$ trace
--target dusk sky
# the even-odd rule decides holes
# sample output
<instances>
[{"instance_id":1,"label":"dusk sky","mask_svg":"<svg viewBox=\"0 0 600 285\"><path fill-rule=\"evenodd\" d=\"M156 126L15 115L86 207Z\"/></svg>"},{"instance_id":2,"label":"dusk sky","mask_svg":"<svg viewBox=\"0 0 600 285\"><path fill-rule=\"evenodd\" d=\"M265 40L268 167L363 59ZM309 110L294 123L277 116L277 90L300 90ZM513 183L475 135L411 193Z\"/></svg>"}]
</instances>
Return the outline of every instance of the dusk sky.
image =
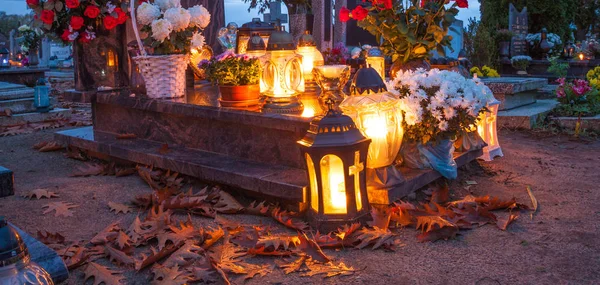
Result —
<instances>
[{"instance_id":1,"label":"dusk sky","mask_svg":"<svg viewBox=\"0 0 600 285\"><path fill-rule=\"evenodd\" d=\"M240 25L251 20L254 17L259 17L256 11L258 10L252 10L249 14L247 11L247 4L242 1L244 0L225 0L226 10L226 22L230 22L235 21ZM8 14L23 14L28 13L28 11L25 0L0 0L0 11L4 11ZM466 26L468 18L474 17L479 18L479 5L478 1L472 0L468 9L460 9L460 13L458 15L458 19L463 20ZM285 13L286 11L284 6L281 12Z\"/></svg>"}]
</instances>

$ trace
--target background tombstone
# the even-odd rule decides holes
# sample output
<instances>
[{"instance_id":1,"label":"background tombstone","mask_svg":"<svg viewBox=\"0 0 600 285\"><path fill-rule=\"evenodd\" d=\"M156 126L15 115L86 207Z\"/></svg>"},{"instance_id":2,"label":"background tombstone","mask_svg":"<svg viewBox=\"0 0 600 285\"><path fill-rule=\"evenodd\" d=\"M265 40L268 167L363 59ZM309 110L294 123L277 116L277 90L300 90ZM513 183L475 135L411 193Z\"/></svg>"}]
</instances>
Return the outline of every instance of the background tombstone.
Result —
<instances>
[{"instance_id":1,"label":"background tombstone","mask_svg":"<svg viewBox=\"0 0 600 285\"><path fill-rule=\"evenodd\" d=\"M9 36L9 43L10 59L15 60L16 54L17 53L16 48L16 41L15 37L16 29L15 31L14 29L10 31Z\"/></svg>"},{"instance_id":2,"label":"background tombstone","mask_svg":"<svg viewBox=\"0 0 600 285\"><path fill-rule=\"evenodd\" d=\"M49 59L51 55L51 51L50 50L51 46L51 42L48 37L43 37L41 41L40 50L40 65L43 66L48 66L49 64Z\"/></svg>"},{"instance_id":3,"label":"background tombstone","mask_svg":"<svg viewBox=\"0 0 600 285\"><path fill-rule=\"evenodd\" d=\"M336 14L334 24L334 30L333 45L340 42L345 43L346 43L346 33L347 23L344 23L340 20L338 12L336 12ZM335 11L336 11L340 11L343 7L347 6L347 0L335 0Z\"/></svg>"},{"instance_id":4,"label":"background tombstone","mask_svg":"<svg viewBox=\"0 0 600 285\"><path fill-rule=\"evenodd\" d=\"M511 2L509 5L509 30L515 33L511 40L511 57L518 55L524 55L528 54L528 46L526 41L526 37L528 32L528 22L527 9L528 8L524 7L521 12L518 12L515 6Z\"/></svg>"},{"instance_id":5,"label":"background tombstone","mask_svg":"<svg viewBox=\"0 0 600 285\"><path fill-rule=\"evenodd\" d=\"M314 15L314 22L312 31L313 37L316 43L319 50L323 50L333 47L332 41L333 37L332 12L332 0L312 0L312 8Z\"/></svg>"},{"instance_id":6,"label":"background tombstone","mask_svg":"<svg viewBox=\"0 0 600 285\"><path fill-rule=\"evenodd\" d=\"M452 36L451 45L452 50L448 47L444 47L445 52L447 57L452 58L458 58L459 52L463 49L464 45L464 28L463 24L464 24L462 20L457 20L449 27L448 35Z\"/></svg>"},{"instance_id":7,"label":"background tombstone","mask_svg":"<svg viewBox=\"0 0 600 285\"><path fill-rule=\"evenodd\" d=\"M269 13L265 13L263 14L264 22L271 23L276 23L278 19L281 25L282 24L288 23L288 16L287 14L283 14L281 13L281 9L282 1L280 0L276 0L269 3Z\"/></svg>"},{"instance_id":8,"label":"background tombstone","mask_svg":"<svg viewBox=\"0 0 600 285\"><path fill-rule=\"evenodd\" d=\"M379 45L376 40L375 36L370 33L362 28L358 27L357 22L359 21L352 20L347 22L346 23L346 34L352 35L351 37L347 37L345 43L348 46L361 46L366 44L375 46ZM347 8L352 11L352 10L363 2L362 0L347 0L347 4L348 4Z\"/></svg>"}]
</instances>

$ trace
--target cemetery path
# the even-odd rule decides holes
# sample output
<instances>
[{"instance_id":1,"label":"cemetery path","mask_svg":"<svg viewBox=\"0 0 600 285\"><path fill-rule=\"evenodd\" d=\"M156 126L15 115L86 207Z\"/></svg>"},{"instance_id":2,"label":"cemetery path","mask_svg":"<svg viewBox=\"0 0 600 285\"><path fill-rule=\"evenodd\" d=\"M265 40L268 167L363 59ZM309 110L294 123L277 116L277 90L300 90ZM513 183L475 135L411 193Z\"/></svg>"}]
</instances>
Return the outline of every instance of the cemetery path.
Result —
<instances>
[{"instance_id":1,"label":"cemetery path","mask_svg":"<svg viewBox=\"0 0 600 285\"><path fill-rule=\"evenodd\" d=\"M525 212L504 232L489 224L471 231L462 231L458 239L431 243L417 243L416 229L399 230L404 246L391 253L380 250L326 250L327 254L361 271L350 276L325 279L318 277L301 277L297 274L285 275L277 268L265 277L257 277L246 282L250 284L300 284L304 283L347 284L591 284L600 282L600 186L600 141L588 143L573 141L566 137L553 137L541 138L530 133L503 131L499 135L505 156L492 162L473 163L459 173L460 179L451 184L451 195L454 200L467 194L480 195L488 194L508 198L515 196L518 202L531 205L525 187L529 184L541 206L532 220ZM0 165L15 171L16 196L0 198L0 214L29 233L44 230L61 232L70 240L88 239L113 221L119 219L128 226L137 213L117 215L108 211L108 201L126 203L137 194L149 193L149 187L136 176L123 177L105 176L74 178L69 176L82 162L66 158L62 152L40 153L30 148L37 142L52 139L53 129L31 134L0 138ZM42 214L42 206L51 200L26 200L19 196L37 188L48 188L61 196L52 200L70 202L81 205L74 209L74 217L56 217ZM230 215L228 219L246 224L273 224L272 219L241 215ZM127 284L149 284L150 276L145 270L138 274L127 271ZM83 284L83 272L78 268L64 284ZM193 222L197 225L215 225L211 219L195 217ZM253 258L251 262L262 261L272 263L271 258ZM245 282L240 278L232 278L236 285ZM466 181L477 181L476 185L466 186ZM507 212L498 212L497 216L506 216ZM180 220L185 215L177 215ZM109 264L101 259L100 263Z\"/></svg>"}]
</instances>

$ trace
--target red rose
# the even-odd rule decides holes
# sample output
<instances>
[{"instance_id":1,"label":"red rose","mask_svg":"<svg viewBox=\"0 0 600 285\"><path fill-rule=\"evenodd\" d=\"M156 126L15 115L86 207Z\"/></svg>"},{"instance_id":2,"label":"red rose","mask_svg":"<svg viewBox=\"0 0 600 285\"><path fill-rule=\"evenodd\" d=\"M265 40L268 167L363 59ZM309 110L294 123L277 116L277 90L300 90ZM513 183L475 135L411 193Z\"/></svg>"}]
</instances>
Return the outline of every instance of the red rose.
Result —
<instances>
[{"instance_id":1,"label":"red rose","mask_svg":"<svg viewBox=\"0 0 600 285\"><path fill-rule=\"evenodd\" d=\"M52 24L54 20L54 12L51 10L43 10L41 13L41 21L46 24Z\"/></svg>"},{"instance_id":2,"label":"red rose","mask_svg":"<svg viewBox=\"0 0 600 285\"><path fill-rule=\"evenodd\" d=\"M71 17L70 26L75 30L79 30L84 24L84 18L79 16L73 16Z\"/></svg>"},{"instance_id":3,"label":"red rose","mask_svg":"<svg viewBox=\"0 0 600 285\"><path fill-rule=\"evenodd\" d=\"M66 0L65 2L67 7L71 9L74 9L78 7L79 5L79 0Z\"/></svg>"},{"instance_id":4,"label":"red rose","mask_svg":"<svg viewBox=\"0 0 600 285\"><path fill-rule=\"evenodd\" d=\"M87 31L86 33L85 31L81 33L79 38L79 42L82 43L89 43L91 41L89 37L88 36Z\"/></svg>"},{"instance_id":5,"label":"red rose","mask_svg":"<svg viewBox=\"0 0 600 285\"><path fill-rule=\"evenodd\" d=\"M114 28L118 25L118 18L116 18L112 16L108 16L103 19L103 23L104 27L108 30L110 30Z\"/></svg>"},{"instance_id":6,"label":"red rose","mask_svg":"<svg viewBox=\"0 0 600 285\"><path fill-rule=\"evenodd\" d=\"M34 7L39 5L39 0L26 0L27 5L31 7Z\"/></svg>"},{"instance_id":7,"label":"red rose","mask_svg":"<svg viewBox=\"0 0 600 285\"><path fill-rule=\"evenodd\" d=\"M386 9L392 9L393 5L392 0L383 0L385 10Z\"/></svg>"},{"instance_id":8,"label":"red rose","mask_svg":"<svg viewBox=\"0 0 600 285\"><path fill-rule=\"evenodd\" d=\"M343 7L340 9L340 13L339 17L341 22L346 22L350 20L350 10L345 7Z\"/></svg>"},{"instance_id":9,"label":"red rose","mask_svg":"<svg viewBox=\"0 0 600 285\"><path fill-rule=\"evenodd\" d=\"M114 12L116 12L118 16L117 21L118 19L118 24L122 24L126 22L127 18L127 14L120 8L116 8L115 7Z\"/></svg>"},{"instance_id":10,"label":"red rose","mask_svg":"<svg viewBox=\"0 0 600 285\"><path fill-rule=\"evenodd\" d=\"M456 4L457 4L459 8L468 8L468 0L456 0Z\"/></svg>"},{"instance_id":11,"label":"red rose","mask_svg":"<svg viewBox=\"0 0 600 285\"><path fill-rule=\"evenodd\" d=\"M351 13L352 17L353 18L359 21L361 21L366 18L368 14L368 10L359 5L357 7L353 9Z\"/></svg>"},{"instance_id":12,"label":"red rose","mask_svg":"<svg viewBox=\"0 0 600 285\"><path fill-rule=\"evenodd\" d=\"M89 18L93 19L97 17L100 13L100 9L96 6L92 5L88 5L90 6L87 6L84 12L84 15Z\"/></svg>"},{"instance_id":13,"label":"red rose","mask_svg":"<svg viewBox=\"0 0 600 285\"><path fill-rule=\"evenodd\" d=\"M66 42L70 41L69 40L70 33L68 29L65 29L63 32L62 36L61 34L61 39Z\"/></svg>"}]
</instances>

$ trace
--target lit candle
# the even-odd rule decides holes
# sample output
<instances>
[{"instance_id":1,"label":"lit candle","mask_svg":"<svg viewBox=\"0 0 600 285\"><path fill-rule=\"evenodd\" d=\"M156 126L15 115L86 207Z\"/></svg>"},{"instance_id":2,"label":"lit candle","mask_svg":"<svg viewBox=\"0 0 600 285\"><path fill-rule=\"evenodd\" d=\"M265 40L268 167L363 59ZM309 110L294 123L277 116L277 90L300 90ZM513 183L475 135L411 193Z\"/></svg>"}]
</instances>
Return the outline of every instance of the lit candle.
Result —
<instances>
[{"instance_id":1,"label":"lit candle","mask_svg":"<svg viewBox=\"0 0 600 285\"><path fill-rule=\"evenodd\" d=\"M331 193L331 202L332 212L337 213L344 213L346 210L346 200L345 189L344 174L341 170L343 169L335 167L330 174L329 181Z\"/></svg>"},{"instance_id":2,"label":"lit candle","mask_svg":"<svg viewBox=\"0 0 600 285\"><path fill-rule=\"evenodd\" d=\"M584 54L582 53L579 54L579 59L583 61L584 59Z\"/></svg>"},{"instance_id":3,"label":"lit candle","mask_svg":"<svg viewBox=\"0 0 600 285\"><path fill-rule=\"evenodd\" d=\"M368 114L363 117L363 122L362 124L365 129L365 133L367 137L372 139L372 144L371 142L370 148L376 148L371 150L374 153L378 153L382 157L388 157L387 138L388 131L387 128L387 121L383 114L376 114Z\"/></svg>"}]
</instances>

